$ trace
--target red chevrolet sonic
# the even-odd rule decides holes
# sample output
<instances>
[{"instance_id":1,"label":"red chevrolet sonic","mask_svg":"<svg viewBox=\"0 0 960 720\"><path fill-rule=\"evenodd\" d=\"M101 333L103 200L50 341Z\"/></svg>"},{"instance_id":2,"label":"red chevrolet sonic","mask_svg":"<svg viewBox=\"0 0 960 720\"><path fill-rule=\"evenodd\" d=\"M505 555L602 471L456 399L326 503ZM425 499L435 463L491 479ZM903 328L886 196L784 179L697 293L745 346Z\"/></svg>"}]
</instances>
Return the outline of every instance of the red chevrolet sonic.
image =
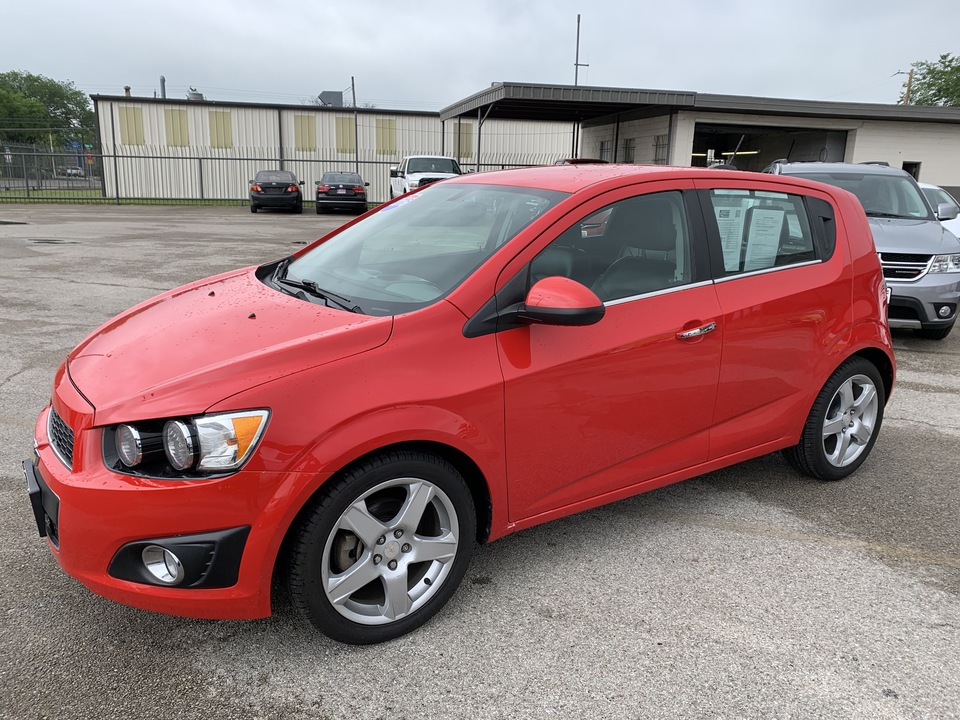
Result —
<instances>
[{"instance_id":1,"label":"red chevrolet sonic","mask_svg":"<svg viewBox=\"0 0 960 720\"><path fill-rule=\"evenodd\" d=\"M284 259L194 282L137 305L95 331L70 353L55 375L51 403L37 419L35 457L23 464L37 525L64 570L102 596L138 607L183 616L232 619L269 616L273 580L286 582L294 607L328 636L354 645L383 641L418 628L446 603L464 576L474 544L778 450L795 469L823 480L839 480L862 466L876 441L895 376L884 281L864 213L855 197L836 187L786 177L704 169L597 164L480 173L441 182L384 205Z\"/></svg>"}]
</instances>

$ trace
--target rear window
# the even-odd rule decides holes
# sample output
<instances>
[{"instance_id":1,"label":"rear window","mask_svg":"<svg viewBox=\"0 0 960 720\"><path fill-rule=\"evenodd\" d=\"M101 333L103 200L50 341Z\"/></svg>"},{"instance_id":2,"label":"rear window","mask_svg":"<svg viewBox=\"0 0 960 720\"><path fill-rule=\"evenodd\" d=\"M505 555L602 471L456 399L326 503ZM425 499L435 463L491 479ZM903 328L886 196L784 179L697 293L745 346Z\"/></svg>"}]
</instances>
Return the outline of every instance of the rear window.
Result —
<instances>
[{"instance_id":1,"label":"rear window","mask_svg":"<svg viewBox=\"0 0 960 720\"><path fill-rule=\"evenodd\" d=\"M333 172L329 173L324 173L320 183L329 185L336 184L350 184L361 185L362 181L359 175L354 173L338 173Z\"/></svg>"},{"instance_id":2,"label":"rear window","mask_svg":"<svg viewBox=\"0 0 960 720\"><path fill-rule=\"evenodd\" d=\"M276 182L296 184L297 180L293 173L284 171L261 171L256 174L255 178L256 182Z\"/></svg>"}]
</instances>

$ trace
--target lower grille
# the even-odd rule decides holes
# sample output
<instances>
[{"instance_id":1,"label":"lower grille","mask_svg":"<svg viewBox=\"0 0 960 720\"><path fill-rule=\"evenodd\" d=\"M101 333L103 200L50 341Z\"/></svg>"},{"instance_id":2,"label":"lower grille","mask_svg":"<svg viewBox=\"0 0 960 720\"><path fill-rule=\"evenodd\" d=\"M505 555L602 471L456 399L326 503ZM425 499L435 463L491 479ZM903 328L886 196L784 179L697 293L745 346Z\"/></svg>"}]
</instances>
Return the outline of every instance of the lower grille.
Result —
<instances>
[{"instance_id":1,"label":"lower grille","mask_svg":"<svg viewBox=\"0 0 960 720\"><path fill-rule=\"evenodd\" d=\"M74 446L74 434L70 427L66 424L56 411L51 407L49 416L48 427L48 433L52 448L57 456L68 468L72 470Z\"/></svg>"}]
</instances>

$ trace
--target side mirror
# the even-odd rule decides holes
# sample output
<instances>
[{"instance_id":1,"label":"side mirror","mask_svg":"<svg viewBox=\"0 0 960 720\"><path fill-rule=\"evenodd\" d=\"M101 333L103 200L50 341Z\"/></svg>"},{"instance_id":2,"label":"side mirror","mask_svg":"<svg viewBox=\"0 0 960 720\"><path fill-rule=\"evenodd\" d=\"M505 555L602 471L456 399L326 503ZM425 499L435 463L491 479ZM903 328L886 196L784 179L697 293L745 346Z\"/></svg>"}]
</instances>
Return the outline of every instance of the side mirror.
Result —
<instances>
[{"instance_id":1,"label":"side mirror","mask_svg":"<svg viewBox=\"0 0 960 720\"><path fill-rule=\"evenodd\" d=\"M302 186L304 183L304 181L300 180L302 181L298 181L298 184Z\"/></svg>"},{"instance_id":2,"label":"side mirror","mask_svg":"<svg viewBox=\"0 0 960 720\"><path fill-rule=\"evenodd\" d=\"M960 213L960 208L950 203L939 203L937 210L937 216L938 220L944 221L956 219Z\"/></svg>"},{"instance_id":3,"label":"side mirror","mask_svg":"<svg viewBox=\"0 0 960 720\"><path fill-rule=\"evenodd\" d=\"M364 186L367 187L371 186L370 185L370 183L368 182L364 182Z\"/></svg>"},{"instance_id":4,"label":"side mirror","mask_svg":"<svg viewBox=\"0 0 960 720\"><path fill-rule=\"evenodd\" d=\"M601 300L587 287L571 279L558 276L551 276L536 282L528 293L526 299L517 312L517 318L523 323L565 326L579 326L595 324L601 320L605 313L605 307Z\"/></svg>"},{"instance_id":5,"label":"side mirror","mask_svg":"<svg viewBox=\"0 0 960 720\"><path fill-rule=\"evenodd\" d=\"M248 180L248 184L251 185L253 185L255 181L251 179L252 180Z\"/></svg>"},{"instance_id":6,"label":"side mirror","mask_svg":"<svg viewBox=\"0 0 960 720\"><path fill-rule=\"evenodd\" d=\"M398 177L398 170L396 166L391 166L390 169L390 178L394 178Z\"/></svg>"}]
</instances>

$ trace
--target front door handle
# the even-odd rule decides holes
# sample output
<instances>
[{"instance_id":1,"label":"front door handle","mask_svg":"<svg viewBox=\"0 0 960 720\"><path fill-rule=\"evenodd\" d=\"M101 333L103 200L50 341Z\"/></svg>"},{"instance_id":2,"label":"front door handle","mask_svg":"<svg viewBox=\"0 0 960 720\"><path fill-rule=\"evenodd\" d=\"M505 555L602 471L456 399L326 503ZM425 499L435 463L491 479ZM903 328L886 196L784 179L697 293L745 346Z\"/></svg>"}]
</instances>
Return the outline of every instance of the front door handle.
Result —
<instances>
[{"instance_id":1,"label":"front door handle","mask_svg":"<svg viewBox=\"0 0 960 720\"><path fill-rule=\"evenodd\" d=\"M711 322L700 327L690 330L677 333L677 340L686 340L701 336L715 330L716 328L716 322Z\"/></svg>"}]
</instances>

